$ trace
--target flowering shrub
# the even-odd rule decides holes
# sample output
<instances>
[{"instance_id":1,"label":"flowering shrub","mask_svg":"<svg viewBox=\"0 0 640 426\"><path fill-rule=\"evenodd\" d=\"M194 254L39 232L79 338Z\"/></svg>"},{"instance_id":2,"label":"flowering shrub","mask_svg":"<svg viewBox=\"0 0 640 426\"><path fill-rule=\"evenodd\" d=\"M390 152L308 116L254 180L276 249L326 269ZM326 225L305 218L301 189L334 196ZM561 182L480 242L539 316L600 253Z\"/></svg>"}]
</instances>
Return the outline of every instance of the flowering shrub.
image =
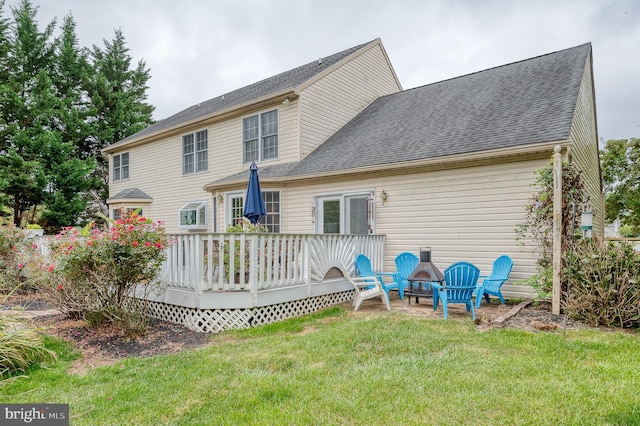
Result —
<instances>
[{"instance_id":1,"label":"flowering shrub","mask_svg":"<svg viewBox=\"0 0 640 426\"><path fill-rule=\"evenodd\" d=\"M151 290L166 255L164 250L170 243L161 222L153 222L149 219L135 214L123 214L122 218L111 223L107 230L93 229L90 225L81 233L70 227L64 229L52 240L49 262L41 266L42 277L41 284L59 302L62 309L70 314L85 317L90 323L97 324L105 321L118 323L126 332L142 331L146 325L144 300L133 296L143 296Z\"/></svg>"},{"instance_id":2,"label":"flowering shrub","mask_svg":"<svg viewBox=\"0 0 640 426\"><path fill-rule=\"evenodd\" d=\"M23 230L12 225L0 225L0 290L4 292L12 292L22 288L25 284L28 269L35 265L38 253L38 246L26 237Z\"/></svg>"}]
</instances>

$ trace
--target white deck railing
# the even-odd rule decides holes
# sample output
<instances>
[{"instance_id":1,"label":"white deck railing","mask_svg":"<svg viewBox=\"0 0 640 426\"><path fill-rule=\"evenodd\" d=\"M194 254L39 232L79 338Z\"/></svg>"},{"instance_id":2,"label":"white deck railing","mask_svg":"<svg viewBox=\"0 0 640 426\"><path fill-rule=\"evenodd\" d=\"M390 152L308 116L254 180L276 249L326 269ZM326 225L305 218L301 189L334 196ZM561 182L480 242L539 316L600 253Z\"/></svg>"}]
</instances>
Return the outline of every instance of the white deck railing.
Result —
<instances>
[{"instance_id":1,"label":"white deck railing","mask_svg":"<svg viewBox=\"0 0 640 426\"><path fill-rule=\"evenodd\" d=\"M216 233L212 234L169 235L173 242L166 250L167 256L157 280L161 285L158 291L151 292L141 291L141 296L160 303L191 308L217 309L249 308L306 299L322 295L337 294L351 288L345 280L335 280L343 276L334 268L344 268L349 274L353 274L355 257L361 252L370 258L374 270L383 270L385 235L292 234L250 233ZM39 237L34 240L45 257L48 252L48 237Z\"/></svg>"},{"instance_id":2,"label":"white deck railing","mask_svg":"<svg viewBox=\"0 0 640 426\"><path fill-rule=\"evenodd\" d=\"M333 267L342 267L351 273L356 255L363 252L371 259L373 267L381 270L384 257L384 235L287 234L216 233L212 234L173 235L174 242L167 250L167 259L164 263L159 279L170 287L193 291L199 293L206 291L257 291L309 284L321 281Z\"/></svg>"}]
</instances>

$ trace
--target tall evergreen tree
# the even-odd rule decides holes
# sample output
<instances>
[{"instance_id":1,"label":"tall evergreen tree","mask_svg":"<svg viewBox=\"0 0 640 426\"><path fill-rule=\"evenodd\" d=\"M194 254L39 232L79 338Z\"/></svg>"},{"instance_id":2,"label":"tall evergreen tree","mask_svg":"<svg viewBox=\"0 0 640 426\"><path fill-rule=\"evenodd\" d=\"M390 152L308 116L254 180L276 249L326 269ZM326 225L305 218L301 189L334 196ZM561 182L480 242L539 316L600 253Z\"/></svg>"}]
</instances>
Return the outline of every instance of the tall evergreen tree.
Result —
<instances>
[{"instance_id":1,"label":"tall evergreen tree","mask_svg":"<svg viewBox=\"0 0 640 426\"><path fill-rule=\"evenodd\" d=\"M143 129L153 123L152 114L155 108L146 102L147 96L146 92L148 88L147 83L150 77L150 71L143 60L140 60L135 68L131 67L132 59L126 46L126 42L121 30L116 30L113 41L103 40L104 45L103 49L94 45L91 54L94 72L90 90L90 96L95 115L95 130L93 143L87 149L92 150L99 150L123 139ZM101 195L106 211L106 199L108 195L108 180L109 176L108 159L102 156L98 156L97 174L102 181L102 188Z\"/></svg>"},{"instance_id":2,"label":"tall evergreen tree","mask_svg":"<svg viewBox=\"0 0 640 426\"><path fill-rule=\"evenodd\" d=\"M64 18L61 30L61 35L55 40L55 59L52 76L53 83L57 91L56 96L60 101L60 109L58 115L58 119L53 125L62 135L63 141L72 143L76 147L76 152L80 158L95 157L95 150L85 148L90 142L91 128L88 123L88 118L91 112L88 96L88 92L91 70L86 49L80 48L76 33L76 25L72 16L68 15Z\"/></svg>"},{"instance_id":3,"label":"tall evergreen tree","mask_svg":"<svg viewBox=\"0 0 640 426\"><path fill-rule=\"evenodd\" d=\"M95 46L90 50L79 47L75 23L71 15L64 18L59 38L52 37L56 24L55 19L40 32L36 18L37 8L28 0L22 0L18 6L11 8L13 21L4 17L4 0L0 0L0 212L10 207L15 225L36 219L36 208L43 207L38 220L50 230L77 223L79 216L85 212L91 195L105 214L108 191L108 161L100 153L101 149L138 131L152 123L153 107L145 102L149 71L141 60L134 69L122 32L118 30L112 42L104 41L104 50Z\"/></svg>"},{"instance_id":4,"label":"tall evergreen tree","mask_svg":"<svg viewBox=\"0 0 640 426\"><path fill-rule=\"evenodd\" d=\"M5 102L2 101L6 96L9 90L8 81L9 70L7 62L8 54L10 49L9 30L9 19L4 16L4 10L5 0L0 0L0 156L4 156L8 147L7 140L8 125L7 124L5 110ZM4 208L8 200L3 191L10 184L0 172L0 217L5 215Z\"/></svg>"},{"instance_id":5,"label":"tall evergreen tree","mask_svg":"<svg viewBox=\"0 0 640 426\"><path fill-rule=\"evenodd\" d=\"M61 37L54 41L52 34L55 27L55 20L46 26L43 32L39 31L36 16L37 11L28 0L24 0L17 8L12 9L15 23L9 28L10 44L6 60L6 82L0 103L6 123L0 160L0 181L6 182L2 192L9 198L7 203L13 210L13 223L19 227L25 221L35 221L37 206L44 206L41 219L48 231L54 231L63 226L76 224L77 218L86 208L88 190L95 186L95 181L89 177L95 166L94 158L78 159L75 155L76 147L88 137L86 95L89 68L86 58L77 47L75 25L70 17L66 18Z\"/></svg>"},{"instance_id":6,"label":"tall evergreen tree","mask_svg":"<svg viewBox=\"0 0 640 426\"><path fill-rule=\"evenodd\" d=\"M48 76L53 56L53 46L50 40L56 21L49 23L43 32L39 31L35 17L37 9L27 0L23 0L18 7L12 9L14 22L9 31L10 43L6 59L6 80L0 100L4 123L2 154L0 158L0 178L6 185L3 192L8 199L7 204L13 209L13 223L20 227L24 213L42 202L46 183L46 173L40 161L43 150L55 136L49 128L54 101L48 86L50 82Z\"/></svg>"},{"instance_id":7,"label":"tall evergreen tree","mask_svg":"<svg viewBox=\"0 0 640 426\"><path fill-rule=\"evenodd\" d=\"M73 16L69 15L64 18L60 37L55 40L55 58L52 74L52 82L55 89L55 96L58 102L54 119L50 126L60 134L60 139L50 145L44 160L49 173L47 190L44 198L45 210L41 213L44 226L54 229L76 223L79 216L84 215L91 200L90 193L99 187L99 180L93 176L96 165L96 153L86 149L91 140L92 127L88 121L91 113L88 92L91 70L86 49L80 49L75 30L76 26Z\"/></svg>"}]
</instances>

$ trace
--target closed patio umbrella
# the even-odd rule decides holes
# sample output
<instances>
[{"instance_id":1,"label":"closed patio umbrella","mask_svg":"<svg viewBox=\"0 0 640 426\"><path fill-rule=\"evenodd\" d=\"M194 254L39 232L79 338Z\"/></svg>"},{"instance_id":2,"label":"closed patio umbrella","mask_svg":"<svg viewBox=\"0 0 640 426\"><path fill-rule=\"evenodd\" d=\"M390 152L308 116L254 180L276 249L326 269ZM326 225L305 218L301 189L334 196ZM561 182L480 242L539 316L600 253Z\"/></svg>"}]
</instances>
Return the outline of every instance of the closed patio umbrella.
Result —
<instances>
[{"instance_id":1,"label":"closed patio umbrella","mask_svg":"<svg viewBox=\"0 0 640 426\"><path fill-rule=\"evenodd\" d=\"M244 205L243 216L250 220L252 224L257 224L266 213L265 205L260 186L258 175L258 168L254 161L252 162L250 168L250 175Z\"/></svg>"}]
</instances>

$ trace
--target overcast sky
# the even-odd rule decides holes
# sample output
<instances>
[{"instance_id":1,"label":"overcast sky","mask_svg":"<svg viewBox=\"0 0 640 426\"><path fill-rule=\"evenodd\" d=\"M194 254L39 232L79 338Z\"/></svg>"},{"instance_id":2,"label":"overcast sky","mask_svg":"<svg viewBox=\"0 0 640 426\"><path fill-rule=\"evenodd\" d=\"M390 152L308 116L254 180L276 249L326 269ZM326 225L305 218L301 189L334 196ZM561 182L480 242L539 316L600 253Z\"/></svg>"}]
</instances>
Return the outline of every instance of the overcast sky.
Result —
<instances>
[{"instance_id":1,"label":"overcast sky","mask_svg":"<svg viewBox=\"0 0 640 426\"><path fill-rule=\"evenodd\" d=\"M147 101L156 107L154 119L162 119L192 105L359 44L380 37L404 90L591 42L593 52L599 137L603 140L640 137L640 1L636 0L379 0L367 1L345 0L62 0L31 0L38 8L37 20L41 29L55 17L60 25L65 15L71 13L76 21L81 46L103 45L103 39L112 40L116 28L122 29L133 61L144 60L151 73ZM11 16L10 7L18 5L19 0L6 0L5 16Z\"/></svg>"}]
</instances>

